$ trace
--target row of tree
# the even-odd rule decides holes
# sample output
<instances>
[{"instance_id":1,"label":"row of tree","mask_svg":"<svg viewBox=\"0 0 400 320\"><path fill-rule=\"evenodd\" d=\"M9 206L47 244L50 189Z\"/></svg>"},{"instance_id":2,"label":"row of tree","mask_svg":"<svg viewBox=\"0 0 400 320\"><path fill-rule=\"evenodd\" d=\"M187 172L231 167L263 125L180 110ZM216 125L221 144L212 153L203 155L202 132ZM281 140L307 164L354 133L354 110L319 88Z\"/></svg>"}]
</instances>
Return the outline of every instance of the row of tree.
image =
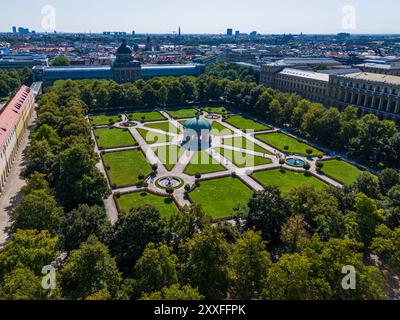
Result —
<instances>
[{"instance_id":1,"label":"row of tree","mask_svg":"<svg viewBox=\"0 0 400 320\"><path fill-rule=\"evenodd\" d=\"M22 84L30 86L32 82L32 71L28 68L17 70L14 69L10 70L6 70L0 69L0 98L8 98L12 93L20 88Z\"/></svg>"}]
</instances>

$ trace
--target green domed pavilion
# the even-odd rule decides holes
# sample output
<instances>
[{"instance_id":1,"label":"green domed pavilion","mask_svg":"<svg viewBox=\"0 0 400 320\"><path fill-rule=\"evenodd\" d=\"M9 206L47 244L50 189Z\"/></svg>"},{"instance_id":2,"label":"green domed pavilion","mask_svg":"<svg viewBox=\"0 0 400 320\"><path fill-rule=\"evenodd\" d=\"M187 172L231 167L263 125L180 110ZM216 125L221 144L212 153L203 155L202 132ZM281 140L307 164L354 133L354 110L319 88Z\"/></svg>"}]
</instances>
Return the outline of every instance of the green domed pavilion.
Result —
<instances>
[{"instance_id":1,"label":"green domed pavilion","mask_svg":"<svg viewBox=\"0 0 400 320\"><path fill-rule=\"evenodd\" d=\"M193 149L197 148L201 150L209 148L211 145L211 135L210 135L212 128L212 124L208 120L201 118L198 114L197 117L192 119L187 120L184 124L184 146L190 148L188 149Z\"/></svg>"}]
</instances>

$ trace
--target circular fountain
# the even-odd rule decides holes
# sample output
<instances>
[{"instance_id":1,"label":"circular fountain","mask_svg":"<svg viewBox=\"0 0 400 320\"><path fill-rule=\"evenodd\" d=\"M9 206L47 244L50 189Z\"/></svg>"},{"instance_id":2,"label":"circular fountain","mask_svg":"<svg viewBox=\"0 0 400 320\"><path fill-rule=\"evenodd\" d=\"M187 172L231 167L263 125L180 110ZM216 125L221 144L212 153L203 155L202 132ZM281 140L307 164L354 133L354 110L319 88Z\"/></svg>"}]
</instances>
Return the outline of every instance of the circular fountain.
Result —
<instances>
[{"instance_id":1,"label":"circular fountain","mask_svg":"<svg viewBox=\"0 0 400 320\"><path fill-rule=\"evenodd\" d=\"M221 115L215 114L209 114L204 117L210 120L217 120L221 118Z\"/></svg>"},{"instance_id":2,"label":"circular fountain","mask_svg":"<svg viewBox=\"0 0 400 320\"><path fill-rule=\"evenodd\" d=\"M287 165L294 167L301 168L305 165L305 161L301 159L297 158L287 158L289 159L285 159L287 160L285 161Z\"/></svg>"},{"instance_id":3,"label":"circular fountain","mask_svg":"<svg viewBox=\"0 0 400 320\"><path fill-rule=\"evenodd\" d=\"M181 188L184 184L184 181L181 179L177 177L167 176L168 177L163 177L157 180L155 184L156 184L157 187L162 189L166 189L170 188L177 189Z\"/></svg>"},{"instance_id":4,"label":"circular fountain","mask_svg":"<svg viewBox=\"0 0 400 320\"><path fill-rule=\"evenodd\" d=\"M137 125L137 123L133 121L128 121L124 122L120 125L123 127L136 127Z\"/></svg>"}]
</instances>

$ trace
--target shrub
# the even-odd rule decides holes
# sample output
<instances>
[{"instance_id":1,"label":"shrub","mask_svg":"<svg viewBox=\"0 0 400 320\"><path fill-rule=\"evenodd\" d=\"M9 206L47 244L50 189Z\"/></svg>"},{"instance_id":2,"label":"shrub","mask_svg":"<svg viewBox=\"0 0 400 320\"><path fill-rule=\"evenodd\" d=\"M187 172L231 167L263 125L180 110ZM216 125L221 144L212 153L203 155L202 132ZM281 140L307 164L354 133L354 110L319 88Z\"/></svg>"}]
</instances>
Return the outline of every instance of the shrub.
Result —
<instances>
[{"instance_id":1,"label":"shrub","mask_svg":"<svg viewBox=\"0 0 400 320\"><path fill-rule=\"evenodd\" d=\"M117 189L117 184L113 183L111 185L112 190L113 189Z\"/></svg>"},{"instance_id":2,"label":"shrub","mask_svg":"<svg viewBox=\"0 0 400 320\"><path fill-rule=\"evenodd\" d=\"M309 155L310 155L314 152L313 151L311 148L307 148L309 149L306 149L306 153Z\"/></svg>"},{"instance_id":3,"label":"shrub","mask_svg":"<svg viewBox=\"0 0 400 320\"><path fill-rule=\"evenodd\" d=\"M110 165L106 165L106 169L107 171L111 170L111 169Z\"/></svg>"},{"instance_id":4,"label":"shrub","mask_svg":"<svg viewBox=\"0 0 400 320\"><path fill-rule=\"evenodd\" d=\"M158 164L152 164L151 166L152 170L156 172L158 169Z\"/></svg>"},{"instance_id":5,"label":"shrub","mask_svg":"<svg viewBox=\"0 0 400 320\"><path fill-rule=\"evenodd\" d=\"M184 187L184 189L187 193L188 192L191 190L191 186L188 184L187 183Z\"/></svg>"},{"instance_id":6,"label":"shrub","mask_svg":"<svg viewBox=\"0 0 400 320\"><path fill-rule=\"evenodd\" d=\"M196 179L200 179L201 178L201 174L200 173L196 173L195 176Z\"/></svg>"},{"instance_id":7,"label":"shrub","mask_svg":"<svg viewBox=\"0 0 400 320\"><path fill-rule=\"evenodd\" d=\"M114 194L117 199L119 199L121 197L121 193L119 192L117 192Z\"/></svg>"},{"instance_id":8,"label":"shrub","mask_svg":"<svg viewBox=\"0 0 400 320\"><path fill-rule=\"evenodd\" d=\"M317 161L316 164L317 170L320 171L321 171L324 165L325 164L321 161Z\"/></svg>"},{"instance_id":9,"label":"shrub","mask_svg":"<svg viewBox=\"0 0 400 320\"><path fill-rule=\"evenodd\" d=\"M138 179L140 180L144 180L145 176L143 173L141 173L138 175Z\"/></svg>"},{"instance_id":10,"label":"shrub","mask_svg":"<svg viewBox=\"0 0 400 320\"><path fill-rule=\"evenodd\" d=\"M311 165L307 162L306 162L303 167L305 170L310 170L311 169Z\"/></svg>"},{"instance_id":11,"label":"shrub","mask_svg":"<svg viewBox=\"0 0 400 320\"><path fill-rule=\"evenodd\" d=\"M285 149L286 151L289 150L289 146L287 145L285 145L284 147L284 151Z\"/></svg>"},{"instance_id":12,"label":"shrub","mask_svg":"<svg viewBox=\"0 0 400 320\"><path fill-rule=\"evenodd\" d=\"M317 157L320 159L322 159L323 158L323 154L322 153L318 153Z\"/></svg>"},{"instance_id":13,"label":"shrub","mask_svg":"<svg viewBox=\"0 0 400 320\"><path fill-rule=\"evenodd\" d=\"M237 173L236 172L232 172L231 175L232 178L237 178Z\"/></svg>"},{"instance_id":14,"label":"shrub","mask_svg":"<svg viewBox=\"0 0 400 320\"><path fill-rule=\"evenodd\" d=\"M279 164L282 165L286 164L285 163L285 159L284 158L280 158L279 160Z\"/></svg>"},{"instance_id":15,"label":"shrub","mask_svg":"<svg viewBox=\"0 0 400 320\"><path fill-rule=\"evenodd\" d=\"M175 189L171 187L168 187L166 190L167 194L169 194L169 196L172 196L175 191Z\"/></svg>"}]
</instances>

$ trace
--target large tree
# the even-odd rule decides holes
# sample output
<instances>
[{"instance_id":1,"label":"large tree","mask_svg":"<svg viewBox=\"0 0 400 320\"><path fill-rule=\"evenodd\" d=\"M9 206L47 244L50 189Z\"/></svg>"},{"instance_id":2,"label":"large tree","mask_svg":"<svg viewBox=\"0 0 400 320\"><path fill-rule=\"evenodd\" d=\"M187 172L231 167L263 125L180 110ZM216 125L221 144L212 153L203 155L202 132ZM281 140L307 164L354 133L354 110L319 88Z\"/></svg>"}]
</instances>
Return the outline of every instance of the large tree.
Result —
<instances>
[{"instance_id":1,"label":"large tree","mask_svg":"<svg viewBox=\"0 0 400 320\"><path fill-rule=\"evenodd\" d=\"M270 241L273 243L278 243L281 227L287 220L290 213L290 209L286 200L282 197L278 188L273 186L267 186L264 191L256 192L248 202L249 211L248 215L247 224L247 228L254 228L262 232L263 240Z\"/></svg>"},{"instance_id":2,"label":"large tree","mask_svg":"<svg viewBox=\"0 0 400 320\"><path fill-rule=\"evenodd\" d=\"M96 236L90 236L87 242L81 244L80 248L72 251L61 271L61 284L63 295L68 298L73 299L80 299L88 297L102 290L106 289L113 298L117 296L122 279L115 261L110 255L107 247L97 240Z\"/></svg>"},{"instance_id":3,"label":"large tree","mask_svg":"<svg viewBox=\"0 0 400 320\"><path fill-rule=\"evenodd\" d=\"M376 238L374 238L371 247L374 252L379 255L384 262L386 267L387 266L394 272L400 276L400 228L392 230L385 226L381 224L376 230Z\"/></svg>"},{"instance_id":4,"label":"large tree","mask_svg":"<svg viewBox=\"0 0 400 320\"><path fill-rule=\"evenodd\" d=\"M136 287L138 292L155 292L160 290L165 287L168 287L178 282L177 270L177 256L173 254L167 245L150 243L146 248L144 252L135 265L134 272L137 279L137 285Z\"/></svg>"},{"instance_id":5,"label":"large tree","mask_svg":"<svg viewBox=\"0 0 400 320\"><path fill-rule=\"evenodd\" d=\"M374 236L375 236L376 228L383 219L383 211L378 209L377 206L376 201L367 197L366 195L361 193L357 195L356 200L355 208L356 212L356 219L358 226L361 240L364 244L366 250L368 249Z\"/></svg>"},{"instance_id":6,"label":"large tree","mask_svg":"<svg viewBox=\"0 0 400 320\"><path fill-rule=\"evenodd\" d=\"M158 210L151 206L146 205L140 207L134 208L129 212L120 217L115 226L115 236L111 245L113 252L116 257L120 267L124 272L128 273L132 272L132 268L136 262L141 256L144 250L149 243L157 243L162 242L165 238L165 231L166 223L164 219L162 219Z\"/></svg>"},{"instance_id":7,"label":"large tree","mask_svg":"<svg viewBox=\"0 0 400 320\"><path fill-rule=\"evenodd\" d=\"M67 210L75 208L81 204L96 205L101 205L103 198L110 194L105 178L95 166L94 162L83 146L78 145L74 145L60 153L57 158L56 170L54 170L52 179L55 186L58 198Z\"/></svg>"},{"instance_id":8,"label":"large tree","mask_svg":"<svg viewBox=\"0 0 400 320\"><path fill-rule=\"evenodd\" d=\"M90 235L94 235L103 243L108 244L111 240L113 231L112 226L108 218L105 208L97 205L93 206L89 206L85 204L65 214L65 218L62 224L61 230L63 247L67 250L77 249L81 243L87 241Z\"/></svg>"},{"instance_id":9,"label":"large tree","mask_svg":"<svg viewBox=\"0 0 400 320\"><path fill-rule=\"evenodd\" d=\"M20 230L13 234L13 239L4 246L0 251L0 281L4 275L10 272L17 267L27 268L34 272L36 275L40 275L43 267L50 264L51 262L55 260L58 255L58 237L52 237L47 230L39 233L33 230Z\"/></svg>"},{"instance_id":10,"label":"large tree","mask_svg":"<svg viewBox=\"0 0 400 320\"><path fill-rule=\"evenodd\" d=\"M52 66L68 66L70 65L70 61L64 56L62 56L60 55L53 59L53 61L51 63Z\"/></svg>"},{"instance_id":11,"label":"large tree","mask_svg":"<svg viewBox=\"0 0 400 320\"><path fill-rule=\"evenodd\" d=\"M20 229L48 230L55 235L59 230L63 216L63 211L57 204L56 199L45 190L36 190L23 197L21 202L11 214L10 219L12 224L9 230L13 233Z\"/></svg>"},{"instance_id":12,"label":"large tree","mask_svg":"<svg viewBox=\"0 0 400 320\"><path fill-rule=\"evenodd\" d=\"M0 284L0 300L43 300L47 298L46 291L42 288L41 283L41 277L35 275L30 269L18 267L5 276L2 284Z\"/></svg>"},{"instance_id":13,"label":"large tree","mask_svg":"<svg viewBox=\"0 0 400 320\"><path fill-rule=\"evenodd\" d=\"M233 285L236 294L238 298L248 300L258 298L262 290L262 281L272 264L270 255L266 249L266 244L262 239L261 235L252 231L248 231L232 245L230 257L234 276Z\"/></svg>"},{"instance_id":14,"label":"large tree","mask_svg":"<svg viewBox=\"0 0 400 320\"><path fill-rule=\"evenodd\" d=\"M217 232L214 228L211 227L196 235L186 243L185 248L184 261L181 267L182 271L182 275L184 282L189 284L193 287L198 288L201 294L204 294L207 299L222 299L226 297L227 291L230 285L230 278L229 255L230 253L228 244L221 234Z\"/></svg>"}]
</instances>

